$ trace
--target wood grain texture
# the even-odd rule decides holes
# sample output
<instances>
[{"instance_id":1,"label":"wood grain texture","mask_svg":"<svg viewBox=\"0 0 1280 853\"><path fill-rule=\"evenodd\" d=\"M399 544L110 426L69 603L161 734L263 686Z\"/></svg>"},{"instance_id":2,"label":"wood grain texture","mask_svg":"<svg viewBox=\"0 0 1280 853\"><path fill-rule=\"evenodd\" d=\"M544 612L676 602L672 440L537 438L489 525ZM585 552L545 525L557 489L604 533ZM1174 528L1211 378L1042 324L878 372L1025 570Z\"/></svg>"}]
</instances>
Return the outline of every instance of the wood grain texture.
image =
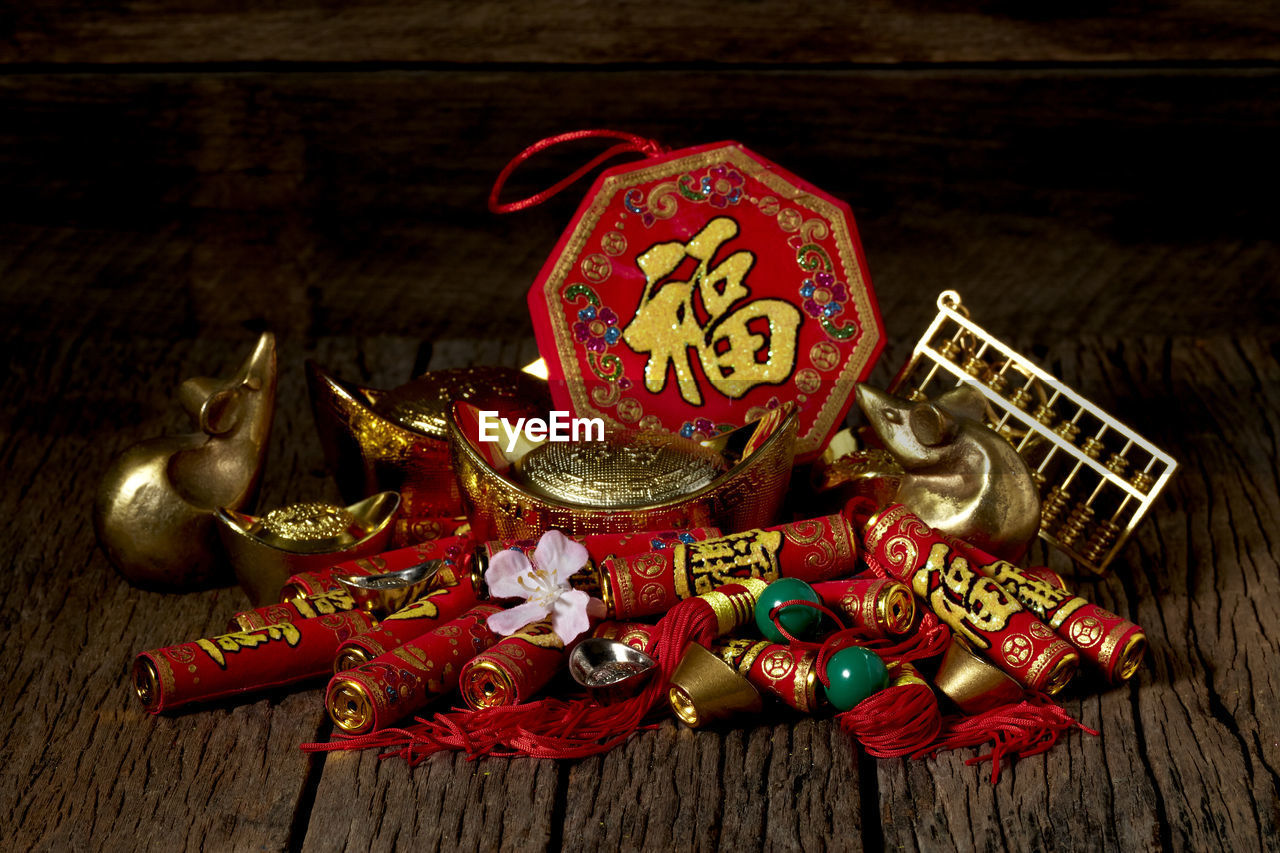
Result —
<instances>
[{"instance_id":1,"label":"wood grain texture","mask_svg":"<svg viewBox=\"0 0 1280 853\"><path fill-rule=\"evenodd\" d=\"M1235 60L1280 58L1275 4L1225 0L1178 0L1157 4L1129 2L1116 4L896 3L887 0L853 3L719 0L661 4L627 0L605 4L574 0L545 0L532 7L515 2L409 2L405 0L363 0L337 5L310 0L258 3L175 0L117 2L106 6L81 0L40 0L7 9L0 61L15 63L403 62L481 63L836 63Z\"/></svg>"},{"instance_id":2,"label":"wood grain texture","mask_svg":"<svg viewBox=\"0 0 1280 853\"><path fill-rule=\"evenodd\" d=\"M533 140L571 128L600 125L628 128L678 146L733 136L853 204L891 338L916 334L937 292L954 287L996 328L1018 327L1042 342L1073 333L1198 333L1279 326L1272 202L1278 188L1271 157L1280 147L1280 71L1134 74L1113 72L489 73L388 71L383 73L43 75L0 80L0 332L36 340L52 332L158 336L233 335L261 326L304 339L341 334L512 338L531 334L523 296L587 187L584 183L532 212L494 217L484 207L490 183L508 159ZM584 160L588 147L548 153L515 177L509 197L542 188Z\"/></svg>"}]
</instances>

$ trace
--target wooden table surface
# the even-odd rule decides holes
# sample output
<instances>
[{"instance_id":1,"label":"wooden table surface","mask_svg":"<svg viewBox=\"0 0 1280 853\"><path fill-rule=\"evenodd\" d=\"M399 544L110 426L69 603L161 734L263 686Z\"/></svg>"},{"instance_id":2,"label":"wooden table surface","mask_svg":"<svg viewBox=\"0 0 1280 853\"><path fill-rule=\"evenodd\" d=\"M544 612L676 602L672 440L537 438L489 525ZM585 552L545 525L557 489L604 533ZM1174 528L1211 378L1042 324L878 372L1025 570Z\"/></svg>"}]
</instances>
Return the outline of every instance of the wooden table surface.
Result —
<instances>
[{"instance_id":1,"label":"wooden table surface","mask_svg":"<svg viewBox=\"0 0 1280 853\"><path fill-rule=\"evenodd\" d=\"M1128 5L1103 18L1064 5L977 13L953 4L688 3L663 13L648 4L356 3L186 3L31 3L5 13L0 60L0 326L8 355L0 406L0 624L6 632L0 674L11 695L0 721L0 834L12 849L1082 849L1275 849L1280 816L1280 466L1280 306L1276 152L1280 150L1280 20L1273 5L1208 0ZM523 294L576 206L582 187L530 212L495 218L483 204L493 177L517 150L543 136L582 127L619 127L678 146L735 138L853 204L890 339L872 380L886 383L932 315L939 290L958 289L978 321L1171 452L1183 467L1104 580L1083 585L1085 596L1146 626L1152 646L1147 667L1124 688L1079 687L1064 696L1065 708L1101 736L1069 735L1049 753L1016 763L994 787L965 751L926 761L870 761L830 721L777 715L697 733L667 723L602 757L570 762L435 757L414 770L366 752L305 756L297 746L331 734L316 686L152 719L134 699L125 677L135 652L216 632L246 600L235 587L181 596L137 591L116 575L94 542L88 509L105 466L130 443L187 427L172 395L183 377L229 372L265 327L278 332L282 372L262 506L336 496L311 421L301 363L311 357L344 379L391 387L426 367L522 363L535 355ZM512 194L546 185L584 157L581 148L550 155L517 177Z\"/></svg>"}]
</instances>

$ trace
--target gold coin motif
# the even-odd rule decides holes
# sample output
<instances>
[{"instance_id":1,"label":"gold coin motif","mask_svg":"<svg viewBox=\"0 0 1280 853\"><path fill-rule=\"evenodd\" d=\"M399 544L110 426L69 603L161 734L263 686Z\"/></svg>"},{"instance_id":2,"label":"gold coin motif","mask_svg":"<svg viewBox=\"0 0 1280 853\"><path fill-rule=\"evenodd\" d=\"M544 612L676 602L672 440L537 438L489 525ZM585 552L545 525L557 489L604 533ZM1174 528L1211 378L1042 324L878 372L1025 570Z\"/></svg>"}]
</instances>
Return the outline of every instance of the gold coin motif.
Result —
<instances>
[{"instance_id":1,"label":"gold coin motif","mask_svg":"<svg viewBox=\"0 0 1280 853\"><path fill-rule=\"evenodd\" d=\"M803 218L799 212L791 208L787 208L780 211L777 215L777 220L780 228L784 231L790 233L798 230L802 224Z\"/></svg>"},{"instance_id":2,"label":"gold coin motif","mask_svg":"<svg viewBox=\"0 0 1280 853\"><path fill-rule=\"evenodd\" d=\"M789 652L784 650L775 650L765 657L761 663L762 670L766 676L773 680L777 680L785 677L793 670L793 661Z\"/></svg>"},{"instance_id":3,"label":"gold coin motif","mask_svg":"<svg viewBox=\"0 0 1280 853\"><path fill-rule=\"evenodd\" d=\"M1093 617L1085 617L1071 624L1070 634L1072 642L1079 646L1084 647L1092 646L1101 639L1103 632L1103 627L1100 621Z\"/></svg>"},{"instance_id":4,"label":"gold coin motif","mask_svg":"<svg viewBox=\"0 0 1280 853\"><path fill-rule=\"evenodd\" d=\"M1046 625L1039 622L1035 622L1029 627L1029 632L1034 638L1045 640L1051 639L1055 636L1053 631Z\"/></svg>"},{"instance_id":5,"label":"gold coin motif","mask_svg":"<svg viewBox=\"0 0 1280 853\"><path fill-rule=\"evenodd\" d=\"M627 241L624 235L617 231L610 231L602 238L601 247L606 254L612 256L618 256L625 252L627 245Z\"/></svg>"},{"instance_id":6,"label":"gold coin motif","mask_svg":"<svg viewBox=\"0 0 1280 853\"><path fill-rule=\"evenodd\" d=\"M1006 639L1002 645L1002 652L1006 660L1013 666L1022 666L1028 662L1032 653L1032 644L1026 636L1021 634L1014 634Z\"/></svg>"},{"instance_id":7,"label":"gold coin motif","mask_svg":"<svg viewBox=\"0 0 1280 853\"><path fill-rule=\"evenodd\" d=\"M620 418L627 423L634 423L639 420L643 413L643 407L638 401L632 398L624 398L617 404L617 411Z\"/></svg>"},{"instance_id":8,"label":"gold coin motif","mask_svg":"<svg viewBox=\"0 0 1280 853\"><path fill-rule=\"evenodd\" d=\"M585 257L581 263L581 269L583 276L594 283L602 283L611 276L611 261L602 254L594 253Z\"/></svg>"},{"instance_id":9,"label":"gold coin motif","mask_svg":"<svg viewBox=\"0 0 1280 853\"><path fill-rule=\"evenodd\" d=\"M820 370L827 371L836 367L840 360L840 351L834 344L828 341L820 341L812 346L809 353L811 363Z\"/></svg>"},{"instance_id":10,"label":"gold coin motif","mask_svg":"<svg viewBox=\"0 0 1280 853\"><path fill-rule=\"evenodd\" d=\"M821 384L821 378L817 371L810 368L806 368L799 371L795 374L795 382L798 389L805 394L811 394L817 391Z\"/></svg>"}]
</instances>

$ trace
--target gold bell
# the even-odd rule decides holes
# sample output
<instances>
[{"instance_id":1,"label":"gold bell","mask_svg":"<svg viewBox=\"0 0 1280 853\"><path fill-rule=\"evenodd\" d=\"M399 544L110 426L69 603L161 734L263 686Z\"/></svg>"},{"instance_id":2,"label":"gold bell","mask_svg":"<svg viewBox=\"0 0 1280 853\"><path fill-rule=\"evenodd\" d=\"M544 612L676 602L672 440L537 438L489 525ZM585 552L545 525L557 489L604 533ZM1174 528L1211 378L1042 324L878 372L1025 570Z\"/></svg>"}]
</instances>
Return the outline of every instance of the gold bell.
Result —
<instances>
[{"instance_id":1,"label":"gold bell","mask_svg":"<svg viewBox=\"0 0 1280 853\"><path fill-rule=\"evenodd\" d=\"M762 708L761 698L755 687L723 660L701 645L691 644L685 653L671 680L668 698L674 713L683 722L692 728L699 728L713 720L725 718L744 712L759 712Z\"/></svg>"},{"instance_id":2,"label":"gold bell","mask_svg":"<svg viewBox=\"0 0 1280 853\"><path fill-rule=\"evenodd\" d=\"M1023 697L1023 688L1002 670L985 660L963 640L953 636L934 680L938 689L951 699L965 714L977 714L995 707L1017 702Z\"/></svg>"}]
</instances>

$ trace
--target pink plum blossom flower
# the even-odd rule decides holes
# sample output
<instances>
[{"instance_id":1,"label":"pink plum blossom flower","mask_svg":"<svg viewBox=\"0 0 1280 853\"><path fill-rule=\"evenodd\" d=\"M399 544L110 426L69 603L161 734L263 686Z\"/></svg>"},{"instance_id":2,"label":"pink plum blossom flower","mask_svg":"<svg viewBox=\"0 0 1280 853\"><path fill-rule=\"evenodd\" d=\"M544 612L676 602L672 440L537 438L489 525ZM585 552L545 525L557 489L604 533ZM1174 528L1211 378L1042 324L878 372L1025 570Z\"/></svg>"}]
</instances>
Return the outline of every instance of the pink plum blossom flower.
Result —
<instances>
[{"instance_id":1,"label":"pink plum blossom flower","mask_svg":"<svg viewBox=\"0 0 1280 853\"><path fill-rule=\"evenodd\" d=\"M570 587L570 577L588 562L588 553L585 547L555 530L548 530L540 539L531 560L520 550L508 549L494 555L484 576L492 597L500 599L523 598L524 603L490 615L486 624L497 634L508 636L529 624L550 618L553 630L565 646L588 629L590 616L603 617L605 613L604 603Z\"/></svg>"}]
</instances>

